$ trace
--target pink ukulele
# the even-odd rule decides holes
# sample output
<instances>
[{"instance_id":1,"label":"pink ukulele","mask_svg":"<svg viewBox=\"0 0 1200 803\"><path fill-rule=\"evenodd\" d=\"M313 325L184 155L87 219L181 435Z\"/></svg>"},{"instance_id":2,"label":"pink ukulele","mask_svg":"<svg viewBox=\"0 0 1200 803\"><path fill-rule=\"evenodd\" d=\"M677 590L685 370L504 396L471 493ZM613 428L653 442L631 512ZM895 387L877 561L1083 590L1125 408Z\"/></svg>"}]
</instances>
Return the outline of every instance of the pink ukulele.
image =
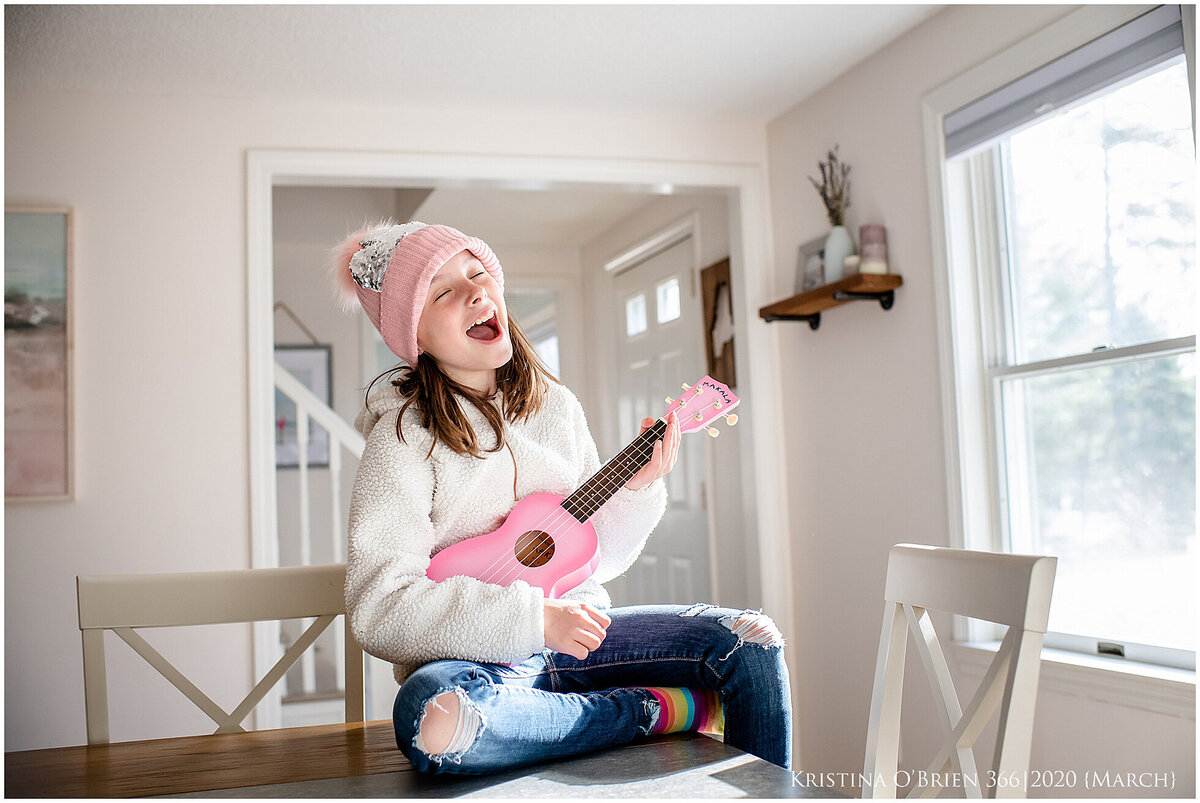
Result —
<instances>
[{"instance_id":1,"label":"pink ukulele","mask_svg":"<svg viewBox=\"0 0 1200 803\"><path fill-rule=\"evenodd\" d=\"M452 576L464 575L505 586L518 578L541 589L547 598L558 598L591 576L599 561L597 534L589 519L652 458L653 444L666 433L666 414L593 475L584 485L566 499L550 493L536 493L523 498L512 510L501 527L495 531L461 541L433 555L425 576L439 582ZM695 386L682 385L686 392L677 400L666 399L676 413L682 434L705 430L715 438L719 430L707 426L716 416L725 417L728 424L736 424L737 416L730 413L741 401L724 385L705 375Z\"/></svg>"}]
</instances>

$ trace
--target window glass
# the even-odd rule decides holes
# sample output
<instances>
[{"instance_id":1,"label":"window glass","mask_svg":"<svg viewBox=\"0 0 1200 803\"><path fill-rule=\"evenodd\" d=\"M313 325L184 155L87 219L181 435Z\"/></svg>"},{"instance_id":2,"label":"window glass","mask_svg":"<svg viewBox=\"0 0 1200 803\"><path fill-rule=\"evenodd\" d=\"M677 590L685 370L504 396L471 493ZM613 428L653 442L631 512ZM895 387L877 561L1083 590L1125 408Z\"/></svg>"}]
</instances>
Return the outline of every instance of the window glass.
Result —
<instances>
[{"instance_id":1,"label":"window glass","mask_svg":"<svg viewBox=\"0 0 1200 803\"><path fill-rule=\"evenodd\" d=\"M1012 550L1059 557L1049 626L1052 631L1191 650L1195 648L1195 440L1196 436L1194 352L1003 380L1001 392L1004 412L1004 453L1008 476L1009 530Z\"/></svg>"},{"instance_id":2,"label":"window glass","mask_svg":"<svg viewBox=\"0 0 1200 803\"><path fill-rule=\"evenodd\" d=\"M674 320L680 317L679 283L677 278L673 277L668 280L656 286L657 306L657 322L661 324Z\"/></svg>"},{"instance_id":3,"label":"window glass","mask_svg":"<svg viewBox=\"0 0 1200 803\"><path fill-rule=\"evenodd\" d=\"M1001 146L1009 242L1012 364L1088 352L1102 346L1127 346L1195 333L1195 163L1185 62L1181 55L1160 69L1013 135Z\"/></svg>"},{"instance_id":4,"label":"window glass","mask_svg":"<svg viewBox=\"0 0 1200 803\"><path fill-rule=\"evenodd\" d=\"M647 330L646 301L644 294L639 294L626 301L626 330L627 336L632 337Z\"/></svg>"}]
</instances>

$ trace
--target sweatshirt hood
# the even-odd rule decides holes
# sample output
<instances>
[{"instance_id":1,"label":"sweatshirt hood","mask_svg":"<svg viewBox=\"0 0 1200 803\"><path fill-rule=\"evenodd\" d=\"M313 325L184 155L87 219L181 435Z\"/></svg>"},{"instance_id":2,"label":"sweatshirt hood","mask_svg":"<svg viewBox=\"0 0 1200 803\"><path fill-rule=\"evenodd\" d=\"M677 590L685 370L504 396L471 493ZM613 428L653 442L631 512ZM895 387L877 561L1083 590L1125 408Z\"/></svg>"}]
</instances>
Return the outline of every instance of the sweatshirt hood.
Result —
<instances>
[{"instance_id":1,"label":"sweatshirt hood","mask_svg":"<svg viewBox=\"0 0 1200 803\"><path fill-rule=\"evenodd\" d=\"M401 394L396 387L389 384L372 394L368 399L367 405L360 409L354 423L355 429L366 438L380 418L388 412L394 409L398 409L404 405L406 397Z\"/></svg>"}]
</instances>

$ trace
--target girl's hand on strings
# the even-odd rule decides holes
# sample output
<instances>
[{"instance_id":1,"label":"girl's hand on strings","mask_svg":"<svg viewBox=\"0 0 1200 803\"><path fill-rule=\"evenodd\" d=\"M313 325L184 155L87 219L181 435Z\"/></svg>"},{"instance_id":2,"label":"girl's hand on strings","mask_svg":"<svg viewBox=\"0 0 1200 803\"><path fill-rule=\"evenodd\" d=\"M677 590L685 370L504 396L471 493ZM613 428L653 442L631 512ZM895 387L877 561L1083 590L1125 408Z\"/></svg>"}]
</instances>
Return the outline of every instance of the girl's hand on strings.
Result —
<instances>
[{"instance_id":1,"label":"girl's hand on strings","mask_svg":"<svg viewBox=\"0 0 1200 803\"><path fill-rule=\"evenodd\" d=\"M650 462L629 480L625 487L631 490L641 490L672 470L676 462L681 435L675 412L673 409L666 419L667 429L664 437L655 442ZM643 418L641 433L652 427L657 419Z\"/></svg>"},{"instance_id":2,"label":"girl's hand on strings","mask_svg":"<svg viewBox=\"0 0 1200 803\"><path fill-rule=\"evenodd\" d=\"M547 647L557 652L567 654L579 660L583 660L602 643L606 635L606 628L611 622L610 617L591 605L574 601L547 598L543 600L544 618L544 640Z\"/></svg>"}]
</instances>

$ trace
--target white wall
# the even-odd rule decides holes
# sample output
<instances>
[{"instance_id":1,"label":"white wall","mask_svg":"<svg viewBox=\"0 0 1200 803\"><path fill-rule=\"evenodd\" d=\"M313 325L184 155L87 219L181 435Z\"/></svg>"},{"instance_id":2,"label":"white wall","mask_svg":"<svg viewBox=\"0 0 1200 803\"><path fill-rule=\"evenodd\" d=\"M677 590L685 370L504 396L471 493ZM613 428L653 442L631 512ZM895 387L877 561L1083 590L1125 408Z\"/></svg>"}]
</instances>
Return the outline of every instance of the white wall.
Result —
<instances>
[{"instance_id":1,"label":"white wall","mask_svg":"<svg viewBox=\"0 0 1200 803\"><path fill-rule=\"evenodd\" d=\"M77 500L68 504L6 505L5 731L7 751L83 743L85 739L80 640L75 609L76 574L236 569L250 567L247 384L245 169L247 148L295 148L571 156L762 164L766 148L762 129L738 123L524 112L490 115L483 127L473 111L357 107L190 97L14 92L5 94L6 201L67 204L75 208ZM210 731L208 720L115 639L109 666L114 741ZM217 628L171 635L163 648L219 703L231 708L251 686L249 628L222 635Z\"/></svg>"},{"instance_id":2,"label":"white wall","mask_svg":"<svg viewBox=\"0 0 1200 803\"><path fill-rule=\"evenodd\" d=\"M859 302L826 312L816 333L803 323L774 323L788 329L781 352L790 417L786 433L798 635L804 645L796 702L803 759L808 769L861 772L888 548L901 540L948 546L936 320L920 105L920 96L1076 8L1072 6L956 6L943 11L772 122L768 128L769 167L779 296L791 295L798 246L829 231L824 209L807 176L817 174L817 163L836 142L852 170L847 225L855 236L861 223L886 224L891 267L904 278L892 310L884 312L876 303ZM1177 770L1180 784L1170 795L1194 794L1195 721L1104 704L1042 689L1032 757L1034 768ZM931 715L929 691L918 666L907 678L902 766L917 768L935 747L942 731ZM1127 794L1127 790L1076 790L1074 795Z\"/></svg>"}]
</instances>

